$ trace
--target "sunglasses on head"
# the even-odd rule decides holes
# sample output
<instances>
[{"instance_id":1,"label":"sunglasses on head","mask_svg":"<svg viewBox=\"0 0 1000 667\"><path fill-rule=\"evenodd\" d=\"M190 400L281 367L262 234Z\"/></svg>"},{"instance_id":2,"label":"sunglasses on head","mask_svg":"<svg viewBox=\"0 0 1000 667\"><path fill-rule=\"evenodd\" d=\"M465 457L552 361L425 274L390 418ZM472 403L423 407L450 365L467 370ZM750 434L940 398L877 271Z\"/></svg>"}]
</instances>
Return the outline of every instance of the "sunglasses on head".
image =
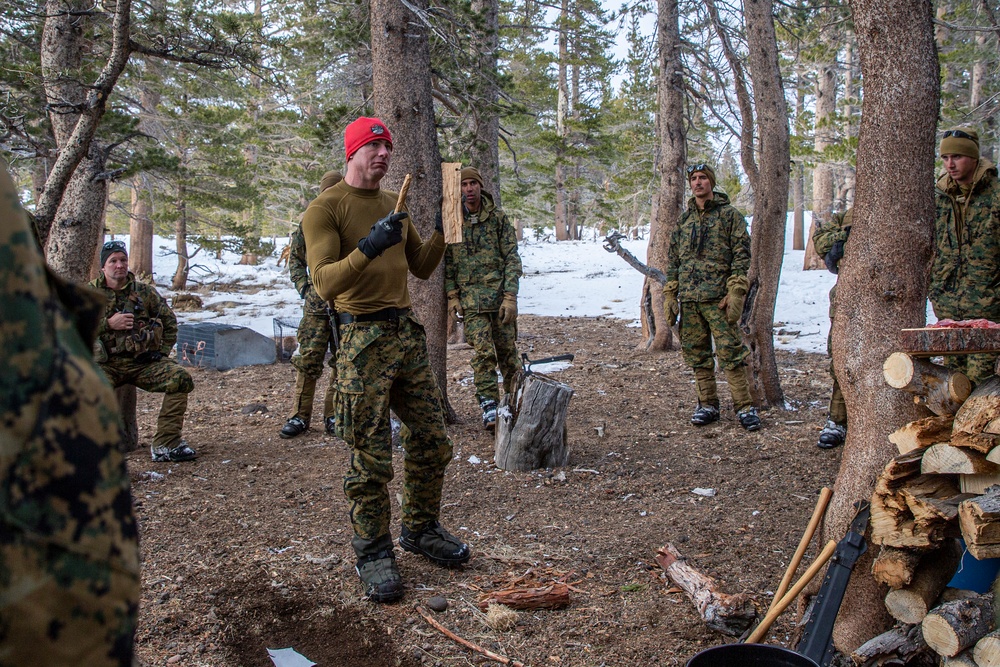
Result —
<instances>
[{"instance_id":1,"label":"sunglasses on head","mask_svg":"<svg viewBox=\"0 0 1000 667\"><path fill-rule=\"evenodd\" d=\"M970 140L976 142L978 146L978 139L969 134L960 130L948 130L943 133L943 137L946 138L953 137Z\"/></svg>"},{"instance_id":2,"label":"sunglasses on head","mask_svg":"<svg viewBox=\"0 0 1000 667\"><path fill-rule=\"evenodd\" d=\"M103 248L105 250L120 250L124 251L126 249L126 245L124 241L118 240L112 240L104 243Z\"/></svg>"},{"instance_id":3,"label":"sunglasses on head","mask_svg":"<svg viewBox=\"0 0 1000 667\"><path fill-rule=\"evenodd\" d=\"M697 171L703 171L709 166L705 163L700 163L688 166L686 171L689 175Z\"/></svg>"}]
</instances>

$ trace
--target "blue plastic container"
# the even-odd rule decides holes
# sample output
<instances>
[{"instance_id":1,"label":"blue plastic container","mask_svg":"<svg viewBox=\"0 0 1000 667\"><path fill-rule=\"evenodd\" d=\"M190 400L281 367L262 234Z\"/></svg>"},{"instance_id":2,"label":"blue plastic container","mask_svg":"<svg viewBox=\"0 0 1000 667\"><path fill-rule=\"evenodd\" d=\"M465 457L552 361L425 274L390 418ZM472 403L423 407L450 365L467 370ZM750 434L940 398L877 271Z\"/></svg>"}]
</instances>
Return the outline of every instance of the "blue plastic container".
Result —
<instances>
[{"instance_id":1,"label":"blue plastic container","mask_svg":"<svg viewBox=\"0 0 1000 667\"><path fill-rule=\"evenodd\" d=\"M966 548L965 540L960 540L963 551L962 559L954 576L948 584L949 587L974 591L981 594L989 591L1000 569L1000 558L996 558L981 560L976 559Z\"/></svg>"}]
</instances>

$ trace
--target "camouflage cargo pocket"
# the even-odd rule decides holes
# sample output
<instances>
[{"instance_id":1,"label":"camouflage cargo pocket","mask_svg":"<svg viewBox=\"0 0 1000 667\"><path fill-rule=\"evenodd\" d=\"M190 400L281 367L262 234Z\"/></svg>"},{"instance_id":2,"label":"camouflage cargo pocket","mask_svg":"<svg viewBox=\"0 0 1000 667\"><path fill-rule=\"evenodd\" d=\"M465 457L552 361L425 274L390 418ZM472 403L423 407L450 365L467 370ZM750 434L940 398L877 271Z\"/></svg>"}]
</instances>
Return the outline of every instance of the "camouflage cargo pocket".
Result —
<instances>
[{"instance_id":1,"label":"camouflage cargo pocket","mask_svg":"<svg viewBox=\"0 0 1000 667\"><path fill-rule=\"evenodd\" d=\"M99 339L94 341L93 350L94 361L99 364L108 362L109 356L105 344Z\"/></svg>"}]
</instances>

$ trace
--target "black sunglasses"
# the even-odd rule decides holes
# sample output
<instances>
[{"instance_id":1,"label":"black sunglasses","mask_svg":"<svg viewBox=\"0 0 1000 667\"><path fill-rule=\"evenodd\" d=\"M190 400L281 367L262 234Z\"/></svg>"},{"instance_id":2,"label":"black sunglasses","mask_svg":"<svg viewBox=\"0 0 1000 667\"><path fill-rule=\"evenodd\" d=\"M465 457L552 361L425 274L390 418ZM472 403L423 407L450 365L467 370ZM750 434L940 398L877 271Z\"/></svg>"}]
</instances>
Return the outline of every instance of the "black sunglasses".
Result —
<instances>
[{"instance_id":1,"label":"black sunglasses","mask_svg":"<svg viewBox=\"0 0 1000 667\"><path fill-rule=\"evenodd\" d=\"M975 137L967 133L960 130L948 130L943 133L943 138L953 137L970 140L974 142L978 145L978 139Z\"/></svg>"},{"instance_id":2,"label":"black sunglasses","mask_svg":"<svg viewBox=\"0 0 1000 667\"><path fill-rule=\"evenodd\" d=\"M105 250L120 250L124 251L126 249L126 245L124 241L118 240L112 240L104 243L103 248Z\"/></svg>"},{"instance_id":3,"label":"black sunglasses","mask_svg":"<svg viewBox=\"0 0 1000 667\"><path fill-rule=\"evenodd\" d=\"M687 174L691 174L696 171L701 171L705 170L708 165L705 163L700 163L692 165L687 167Z\"/></svg>"}]
</instances>

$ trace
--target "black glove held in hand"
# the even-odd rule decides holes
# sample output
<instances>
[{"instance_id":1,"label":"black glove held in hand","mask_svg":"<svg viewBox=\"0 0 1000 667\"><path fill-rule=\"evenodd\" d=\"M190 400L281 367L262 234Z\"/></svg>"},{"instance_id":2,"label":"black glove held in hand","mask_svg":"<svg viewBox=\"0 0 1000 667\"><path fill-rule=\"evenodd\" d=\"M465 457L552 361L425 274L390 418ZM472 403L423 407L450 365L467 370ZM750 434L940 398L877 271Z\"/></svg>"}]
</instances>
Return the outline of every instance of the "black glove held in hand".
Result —
<instances>
[{"instance_id":1,"label":"black glove held in hand","mask_svg":"<svg viewBox=\"0 0 1000 667\"><path fill-rule=\"evenodd\" d=\"M839 270L839 261L844 257L844 241L836 241L828 253L824 257L824 261L828 269L831 273L838 274Z\"/></svg>"},{"instance_id":2,"label":"black glove held in hand","mask_svg":"<svg viewBox=\"0 0 1000 667\"><path fill-rule=\"evenodd\" d=\"M156 362L162 360L164 355L158 351L148 351L141 354L136 357L136 361L139 363L149 363Z\"/></svg>"},{"instance_id":3,"label":"black glove held in hand","mask_svg":"<svg viewBox=\"0 0 1000 667\"><path fill-rule=\"evenodd\" d=\"M370 260L380 256L384 251L402 241L402 221L409 216L406 212L391 214L381 219L373 225L368 236L359 240L358 247Z\"/></svg>"}]
</instances>

